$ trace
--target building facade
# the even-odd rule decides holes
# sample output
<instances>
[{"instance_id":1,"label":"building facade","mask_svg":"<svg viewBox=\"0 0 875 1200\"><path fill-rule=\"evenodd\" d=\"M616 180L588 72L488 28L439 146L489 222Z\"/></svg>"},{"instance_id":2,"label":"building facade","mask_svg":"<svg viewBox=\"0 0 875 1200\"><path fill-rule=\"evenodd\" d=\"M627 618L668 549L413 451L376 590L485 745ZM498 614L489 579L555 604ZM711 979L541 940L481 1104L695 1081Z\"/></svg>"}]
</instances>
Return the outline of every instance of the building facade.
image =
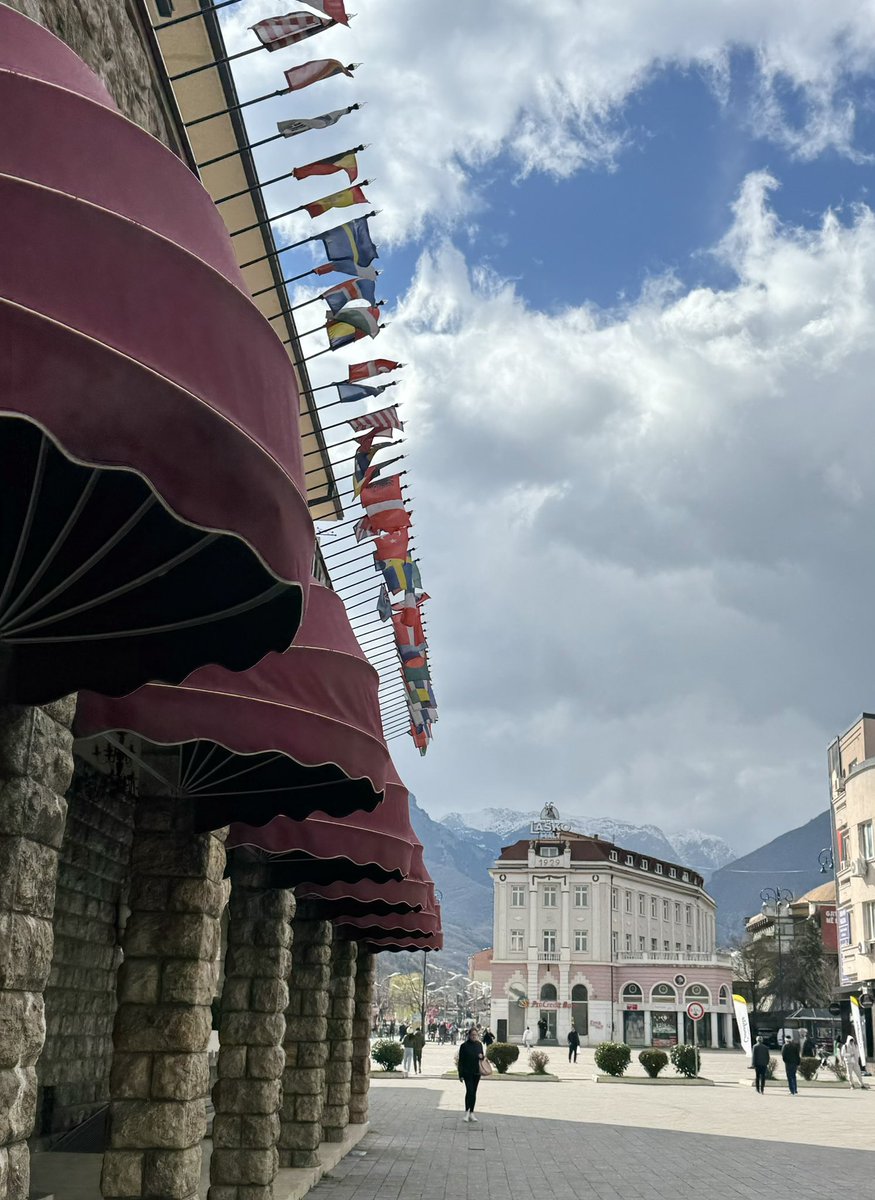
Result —
<instances>
[{"instance_id":1,"label":"building facade","mask_svg":"<svg viewBox=\"0 0 875 1200\"><path fill-rule=\"evenodd\" d=\"M695 1032L700 1045L732 1047L732 989L730 956L717 951L715 943L715 902L704 890L702 877L688 868L623 849L605 840L564 830L550 805L543 820L533 823L531 837L504 848L490 873L494 884L494 934L491 1023L498 1039L520 1043L527 1026L540 1041L563 1043L573 1024L585 1046L618 1039L633 1045L666 1047L693 1039L692 1023L685 1012L692 1001L700 1002L706 1011Z\"/></svg>"}]
</instances>

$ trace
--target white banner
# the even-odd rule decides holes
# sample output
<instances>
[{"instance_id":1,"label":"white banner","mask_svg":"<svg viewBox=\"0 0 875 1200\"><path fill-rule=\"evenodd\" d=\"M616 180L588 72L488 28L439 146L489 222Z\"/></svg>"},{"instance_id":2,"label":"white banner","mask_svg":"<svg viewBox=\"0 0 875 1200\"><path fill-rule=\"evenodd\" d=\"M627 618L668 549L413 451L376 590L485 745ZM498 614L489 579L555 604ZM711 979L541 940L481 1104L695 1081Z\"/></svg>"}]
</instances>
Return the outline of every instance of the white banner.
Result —
<instances>
[{"instance_id":1,"label":"white banner","mask_svg":"<svg viewBox=\"0 0 875 1200\"><path fill-rule=\"evenodd\" d=\"M741 1044L746 1055L751 1056L752 1052L752 1038L747 1003L742 996L733 994L733 1002L735 1018L737 1023Z\"/></svg>"},{"instance_id":2,"label":"white banner","mask_svg":"<svg viewBox=\"0 0 875 1200\"><path fill-rule=\"evenodd\" d=\"M851 1016L854 1029L854 1034L857 1044L861 1061L865 1064L866 1058L866 1042L863 1027L861 1009L857 996L850 995L850 1000Z\"/></svg>"}]
</instances>

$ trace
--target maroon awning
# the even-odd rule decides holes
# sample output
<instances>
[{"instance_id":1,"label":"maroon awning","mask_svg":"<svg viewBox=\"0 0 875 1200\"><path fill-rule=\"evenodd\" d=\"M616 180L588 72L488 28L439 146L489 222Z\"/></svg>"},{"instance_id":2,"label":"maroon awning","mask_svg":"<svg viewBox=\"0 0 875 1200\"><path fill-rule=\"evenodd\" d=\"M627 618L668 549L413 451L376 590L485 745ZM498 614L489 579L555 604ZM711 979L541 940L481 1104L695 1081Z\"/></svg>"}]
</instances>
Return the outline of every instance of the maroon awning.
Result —
<instances>
[{"instance_id":1,"label":"maroon awning","mask_svg":"<svg viewBox=\"0 0 875 1200\"><path fill-rule=\"evenodd\" d=\"M102 83L62 41L18 12L0 4L0 212L0 474L3 504L0 540L0 701L43 702L85 686L118 695L156 677L176 682L209 661L238 671L289 645L301 619L312 562L314 534L307 508L298 422L300 404L294 372L280 340L246 293L225 226L200 182L171 151L119 113Z\"/></svg>"},{"instance_id":2,"label":"maroon awning","mask_svg":"<svg viewBox=\"0 0 875 1200\"><path fill-rule=\"evenodd\" d=\"M411 860L410 874L402 881L391 879L381 882L361 880L355 882L335 881L323 885L306 881L295 884L296 898L318 902L327 918L420 911L434 905L434 888L424 867L422 846L418 842L414 845Z\"/></svg>"},{"instance_id":3,"label":"maroon awning","mask_svg":"<svg viewBox=\"0 0 875 1200\"><path fill-rule=\"evenodd\" d=\"M203 829L220 828L238 819L266 827L266 839L282 838L285 827L298 830L301 820L318 809L325 821L378 805L389 778L396 778L383 736L378 694L379 676L360 649L339 595L312 580L307 613L293 646L283 654L269 654L250 670L236 674L215 666L197 670L180 685L149 684L120 699L81 691L74 729L80 739L123 732L148 742L148 767L159 771L168 785L197 801L198 826ZM407 791L394 804L406 819ZM125 741L130 756L139 752Z\"/></svg>"},{"instance_id":4,"label":"maroon awning","mask_svg":"<svg viewBox=\"0 0 875 1200\"><path fill-rule=\"evenodd\" d=\"M355 938L409 937L419 942L432 942L441 930L440 905L432 901L431 909L413 913L372 914L360 916L347 916L335 918L334 924L344 936Z\"/></svg>"},{"instance_id":5,"label":"maroon awning","mask_svg":"<svg viewBox=\"0 0 875 1200\"><path fill-rule=\"evenodd\" d=\"M327 883L342 881L403 879L410 873L416 839L409 820L409 794L391 765L383 803L371 813L361 812L340 820L323 813L315 813L303 821L295 822L281 816L259 827L241 823L232 824L227 842L228 848L245 847L251 852L272 859L274 887L293 887L300 882Z\"/></svg>"},{"instance_id":6,"label":"maroon awning","mask_svg":"<svg viewBox=\"0 0 875 1200\"><path fill-rule=\"evenodd\" d=\"M359 941L363 948L373 953L388 952L435 952L443 949L444 942L442 931L437 933L433 940L426 942L408 937L389 936L381 938L357 938L349 939Z\"/></svg>"}]
</instances>

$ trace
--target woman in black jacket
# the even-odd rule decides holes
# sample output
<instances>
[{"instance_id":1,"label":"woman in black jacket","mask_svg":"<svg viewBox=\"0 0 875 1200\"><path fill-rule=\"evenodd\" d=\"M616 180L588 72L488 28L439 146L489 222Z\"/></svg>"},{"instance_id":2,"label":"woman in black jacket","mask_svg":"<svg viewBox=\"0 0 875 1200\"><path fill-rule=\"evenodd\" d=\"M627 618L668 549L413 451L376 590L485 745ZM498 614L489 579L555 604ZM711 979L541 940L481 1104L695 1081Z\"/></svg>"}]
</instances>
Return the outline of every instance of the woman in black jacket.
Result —
<instances>
[{"instance_id":1,"label":"woman in black jacket","mask_svg":"<svg viewBox=\"0 0 875 1200\"><path fill-rule=\"evenodd\" d=\"M480 1065L484 1058L484 1049L478 1038L476 1029L472 1027L469 1031L467 1038L459 1047L458 1058L458 1068L459 1078L465 1085L465 1115L463 1119L468 1122L477 1121L474 1112L477 1090L480 1079Z\"/></svg>"}]
</instances>

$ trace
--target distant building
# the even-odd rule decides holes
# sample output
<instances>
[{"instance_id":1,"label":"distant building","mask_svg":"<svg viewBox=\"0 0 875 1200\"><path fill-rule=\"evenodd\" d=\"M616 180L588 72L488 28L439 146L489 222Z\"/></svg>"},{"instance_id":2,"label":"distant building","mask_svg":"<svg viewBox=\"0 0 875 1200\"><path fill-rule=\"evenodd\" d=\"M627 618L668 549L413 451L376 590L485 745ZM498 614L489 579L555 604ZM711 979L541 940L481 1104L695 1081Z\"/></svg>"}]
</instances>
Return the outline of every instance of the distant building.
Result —
<instances>
[{"instance_id":1,"label":"distant building","mask_svg":"<svg viewBox=\"0 0 875 1200\"><path fill-rule=\"evenodd\" d=\"M668 1046L693 1039L692 1024L685 1011L696 1000L706 1009L696 1035L702 1045L732 1046L731 959L715 949L715 901L705 892L702 877L692 869L621 848L607 841L564 830L552 805L532 827L532 836L504 848L490 873L494 884L494 929L491 1024L499 1040L520 1041L527 1026L547 1042L564 1042L573 1022L585 1046L613 1039L635 1046Z\"/></svg>"},{"instance_id":2,"label":"distant building","mask_svg":"<svg viewBox=\"0 0 875 1200\"><path fill-rule=\"evenodd\" d=\"M486 985L491 985L493 948L486 948L468 957L468 977L471 982Z\"/></svg>"}]
</instances>

